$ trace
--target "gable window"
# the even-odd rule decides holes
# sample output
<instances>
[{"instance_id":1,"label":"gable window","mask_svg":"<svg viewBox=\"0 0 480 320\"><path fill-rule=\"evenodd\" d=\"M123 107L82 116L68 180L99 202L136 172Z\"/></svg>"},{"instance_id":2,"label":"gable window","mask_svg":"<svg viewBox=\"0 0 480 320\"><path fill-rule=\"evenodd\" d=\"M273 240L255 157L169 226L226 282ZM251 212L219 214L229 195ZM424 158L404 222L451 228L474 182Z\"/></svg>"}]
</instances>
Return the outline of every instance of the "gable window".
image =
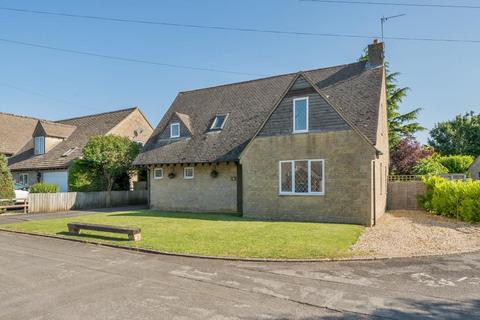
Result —
<instances>
[{"instance_id":1,"label":"gable window","mask_svg":"<svg viewBox=\"0 0 480 320\"><path fill-rule=\"evenodd\" d=\"M279 195L324 195L324 160L292 160L288 161L279 161Z\"/></svg>"},{"instance_id":2,"label":"gable window","mask_svg":"<svg viewBox=\"0 0 480 320\"><path fill-rule=\"evenodd\" d=\"M308 97L303 98L293 99L293 132L295 133L308 132L308 120L309 102Z\"/></svg>"},{"instance_id":3,"label":"gable window","mask_svg":"<svg viewBox=\"0 0 480 320\"><path fill-rule=\"evenodd\" d=\"M37 136L39 137L34 137L34 154L37 155L44 154L45 152L45 138L42 136Z\"/></svg>"},{"instance_id":4,"label":"gable window","mask_svg":"<svg viewBox=\"0 0 480 320\"><path fill-rule=\"evenodd\" d=\"M161 168L155 168L154 171L154 178L155 180L162 179L163 179L163 169Z\"/></svg>"},{"instance_id":5,"label":"gable window","mask_svg":"<svg viewBox=\"0 0 480 320\"><path fill-rule=\"evenodd\" d=\"M180 137L180 124L178 123L171 123L170 128L170 138L176 138Z\"/></svg>"},{"instance_id":6,"label":"gable window","mask_svg":"<svg viewBox=\"0 0 480 320\"><path fill-rule=\"evenodd\" d=\"M228 115L217 115L214 119L210 127L210 130L222 130L224 126L227 116Z\"/></svg>"},{"instance_id":7,"label":"gable window","mask_svg":"<svg viewBox=\"0 0 480 320\"><path fill-rule=\"evenodd\" d=\"M194 168L192 167L185 167L184 170L184 179L193 179L194 177Z\"/></svg>"}]
</instances>

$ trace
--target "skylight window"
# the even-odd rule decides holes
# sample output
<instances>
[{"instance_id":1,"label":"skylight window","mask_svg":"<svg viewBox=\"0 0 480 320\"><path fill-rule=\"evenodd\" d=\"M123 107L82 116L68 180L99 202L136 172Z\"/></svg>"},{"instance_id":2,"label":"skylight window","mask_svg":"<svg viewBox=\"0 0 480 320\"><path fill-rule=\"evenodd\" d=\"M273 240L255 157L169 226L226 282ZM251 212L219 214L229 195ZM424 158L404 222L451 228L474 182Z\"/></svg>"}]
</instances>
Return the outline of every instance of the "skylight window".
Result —
<instances>
[{"instance_id":1,"label":"skylight window","mask_svg":"<svg viewBox=\"0 0 480 320\"><path fill-rule=\"evenodd\" d=\"M222 130L225 124L225 123L227 116L228 115L217 115L214 119L210 127L210 130Z\"/></svg>"}]
</instances>

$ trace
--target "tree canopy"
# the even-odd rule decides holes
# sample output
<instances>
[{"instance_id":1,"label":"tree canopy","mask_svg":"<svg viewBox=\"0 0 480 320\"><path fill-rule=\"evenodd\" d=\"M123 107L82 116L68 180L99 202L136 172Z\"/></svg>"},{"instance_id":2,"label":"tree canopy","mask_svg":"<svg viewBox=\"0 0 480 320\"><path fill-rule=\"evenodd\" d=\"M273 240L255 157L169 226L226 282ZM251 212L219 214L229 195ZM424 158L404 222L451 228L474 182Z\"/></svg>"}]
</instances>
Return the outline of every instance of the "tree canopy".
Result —
<instances>
[{"instance_id":1,"label":"tree canopy","mask_svg":"<svg viewBox=\"0 0 480 320\"><path fill-rule=\"evenodd\" d=\"M435 151L443 155L453 155L458 154L476 156L480 155L480 113L476 114L472 111L462 115L458 115L452 120L437 123L434 128L430 132L430 137L428 141L429 145L433 147Z\"/></svg>"},{"instance_id":2,"label":"tree canopy","mask_svg":"<svg viewBox=\"0 0 480 320\"><path fill-rule=\"evenodd\" d=\"M433 154L433 150L425 147L425 146L418 142L411 136L406 137L401 139L394 150L390 154L391 160L390 165L390 169L393 174L402 175L410 175L414 174L413 168L421 159L428 158Z\"/></svg>"},{"instance_id":3,"label":"tree canopy","mask_svg":"<svg viewBox=\"0 0 480 320\"><path fill-rule=\"evenodd\" d=\"M142 147L139 143L130 141L128 138L114 135L108 135L104 136L98 136L94 137L88 142L83 151L83 161L87 162L85 166L102 177L105 182L105 187L108 192L112 191L113 186L115 179L125 175L132 165L133 161L140 152Z\"/></svg>"}]
</instances>

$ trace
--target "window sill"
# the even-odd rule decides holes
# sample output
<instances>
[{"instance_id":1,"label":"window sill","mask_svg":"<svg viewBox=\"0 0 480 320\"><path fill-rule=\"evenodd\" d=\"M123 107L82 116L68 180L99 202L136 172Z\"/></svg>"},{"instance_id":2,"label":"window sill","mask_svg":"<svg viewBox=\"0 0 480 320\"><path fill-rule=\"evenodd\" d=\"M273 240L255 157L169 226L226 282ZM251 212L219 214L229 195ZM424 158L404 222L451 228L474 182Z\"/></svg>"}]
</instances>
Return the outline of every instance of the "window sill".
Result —
<instances>
[{"instance_id":1,"label":"window sill","mask_svg":"<svg viewBox=\"0 0 480 320\"><path fill-rule=\"evenodd\" d=\"M324 193L278 193L279 196L323 196L326 194Z\"/></svg>"}]
</instances>

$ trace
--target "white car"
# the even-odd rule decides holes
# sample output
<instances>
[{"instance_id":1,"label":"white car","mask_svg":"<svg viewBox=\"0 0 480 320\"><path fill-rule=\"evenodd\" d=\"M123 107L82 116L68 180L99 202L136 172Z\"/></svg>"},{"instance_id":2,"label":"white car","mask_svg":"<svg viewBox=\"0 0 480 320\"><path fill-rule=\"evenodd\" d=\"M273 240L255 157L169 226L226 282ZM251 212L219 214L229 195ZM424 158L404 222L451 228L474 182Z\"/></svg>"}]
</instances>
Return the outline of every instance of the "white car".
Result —
<instances>
[{"instance_id":1,"label":"white car","mask_svg":"<svg viewBox=\"0 0 480 320\"><path fill-rule=\"evenodd\" d=\"M24 185L20 183L15 183L15 191L14 189L15 194L15 198L17 202L22 201L27 199L29 192L28 193L28 188Z\"/></svg>"}]
</instances>

